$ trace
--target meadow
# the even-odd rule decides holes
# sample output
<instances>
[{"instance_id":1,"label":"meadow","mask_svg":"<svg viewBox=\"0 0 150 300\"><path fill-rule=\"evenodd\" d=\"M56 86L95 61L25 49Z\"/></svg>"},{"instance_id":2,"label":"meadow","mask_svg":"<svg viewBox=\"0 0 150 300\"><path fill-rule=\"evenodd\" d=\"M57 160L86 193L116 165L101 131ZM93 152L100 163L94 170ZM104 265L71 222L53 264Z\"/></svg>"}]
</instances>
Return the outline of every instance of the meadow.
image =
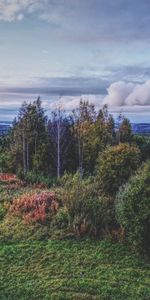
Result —
<instances>
[{"instance_id":1,"label":"meadow","mask_svg":"<svg viewBox=\"0 0 150 300\"><path fill-rule=\"evenodd\" d=\"M46 242L39 241L31 242L23 242L3 244L0 247L1 266L0 271L0 299L4 300L13 299L31 299L35 300L40 299L68 299L78 300L83 299L88 300L97 299L139 299L148 300L150 295L150 271L149 264L131 251L125 246L102 241L86 240L74 241L76 240L66 241L59 240L53 241L50 240Z\"/></svg>"}]
</instances>

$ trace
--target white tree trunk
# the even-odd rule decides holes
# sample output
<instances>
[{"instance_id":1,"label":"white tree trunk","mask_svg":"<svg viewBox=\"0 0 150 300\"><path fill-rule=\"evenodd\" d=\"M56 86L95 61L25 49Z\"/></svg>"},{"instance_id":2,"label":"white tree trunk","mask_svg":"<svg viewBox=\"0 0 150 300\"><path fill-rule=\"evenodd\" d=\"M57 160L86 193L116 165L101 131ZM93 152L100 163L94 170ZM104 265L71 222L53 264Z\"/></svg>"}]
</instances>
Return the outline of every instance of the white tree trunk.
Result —
<instances>
[{"instance_id":1,"label":"white tree trunk","mask_svg":"<svg viewBox=\"0 0 150 300\"><path fill-rule=\"evenodd\" d=\"M23 132L23 165L24 175L26 172L26 149L25 136L24 129Z\"/></svg>"}]
</instances>

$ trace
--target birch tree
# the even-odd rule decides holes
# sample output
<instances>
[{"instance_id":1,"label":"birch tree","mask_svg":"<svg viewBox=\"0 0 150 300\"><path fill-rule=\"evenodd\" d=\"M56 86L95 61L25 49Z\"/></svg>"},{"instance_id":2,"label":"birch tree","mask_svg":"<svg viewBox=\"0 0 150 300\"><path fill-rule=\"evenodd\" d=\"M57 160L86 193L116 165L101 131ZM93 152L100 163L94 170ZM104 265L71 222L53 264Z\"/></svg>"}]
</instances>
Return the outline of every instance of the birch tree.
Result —
<instances>
[{"instance_id":1,"label":"birch tree","mask_svg":"<svg viewBox=\"0 0 150 300\"><path fill-rule=\"evenodd\" d=\"M52 110L50 121L49 119L48 127L50 140L53 150L51 154L55 162L55 166L57 175L58 180L59 179L62 172L63 167L66 154L69 147L70 141L68 140L69 122L69 117L67 117L65 112L62 107L60 103L53 112Z\"/></svg>"}]
</instances>

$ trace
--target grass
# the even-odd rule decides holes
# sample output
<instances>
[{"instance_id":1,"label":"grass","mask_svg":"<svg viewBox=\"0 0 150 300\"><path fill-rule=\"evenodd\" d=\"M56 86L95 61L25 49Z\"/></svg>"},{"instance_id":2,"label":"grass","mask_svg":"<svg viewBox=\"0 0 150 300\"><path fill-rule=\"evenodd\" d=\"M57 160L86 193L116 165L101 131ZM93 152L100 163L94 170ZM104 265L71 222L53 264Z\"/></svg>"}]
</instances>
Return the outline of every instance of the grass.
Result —
<instances>
[{"instance_id":1,"label":"grass","mask_svg":"<svg viewBox=\"0 0 150 300\"><path fill-rule=\"evenodd\" d=\"M67 299L74 300L113 299L117 300L126 299L136 300L137 299L142 300L150 299L150 266L147 262L140 258L135 254L129 251L125 246L118 244L113 244L109 242L89 240L75 241L62 241L37 242L26 242L2 244L0 247L0 299L5 300L23 300L21 299L38 300L46 299L59 300Z\"/></svg>"}]
</instances>

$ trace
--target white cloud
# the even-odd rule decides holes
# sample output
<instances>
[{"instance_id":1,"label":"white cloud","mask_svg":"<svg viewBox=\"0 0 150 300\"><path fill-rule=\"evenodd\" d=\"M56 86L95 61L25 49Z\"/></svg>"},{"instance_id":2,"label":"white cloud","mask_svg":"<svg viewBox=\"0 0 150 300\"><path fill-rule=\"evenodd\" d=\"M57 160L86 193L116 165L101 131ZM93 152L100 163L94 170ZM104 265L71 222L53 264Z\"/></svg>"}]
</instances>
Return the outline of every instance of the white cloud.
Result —
<instances>
[{"instance_id":1,"label":"white cloud","mask_svg":"<svg viewBox=\"0 0 150 300\"><path fill-rule=\"evenodd\" d=\"M37 11L41 6L39 0L0 0L0 20L12 22L10 21L21 20L24 18L24 13L29 13Z\"/></svg>"},{"instance_id":2,"label":"white cloud","mask_svg":"<svg viewBox=\"0 0 150 300\"><path fill-rule=\"evenodd\" d=\"M47 102L47 109L55 109L58 104L61 103L61 106L67 111L71 111L79 106L79 103L81 99L87 101L88 99L89 103L90 103L94 104L96 109L100 109L98 108L102 107L102 101L103 97L100 95L82 95L80 96L64 96L60 98L60 97L55 101L51 102Z\"/></svg>"},{"instance_id":3,"label":"white cloud","mask_svg":"<svg viewBox=\"0 0 150 300\"><path fill-rule=\"evenodd\" d=\"M42 0L0 0L0 20L10 22L19 20L19 21L23 19L25 14L31 14L36 12L38 18L55 24L56 23L58 24L62 18L64 14L64 4L57 0L53 2L54 1Z\"/></svg>"},{"instance_id":4,"label":"white cloud","mask_svg":"<svg viewBox=\"0 0 150 300\"><path fill-rule=\"evenodd\" d=\"M107 104L110 106L123 106L125 105L130 106L134 106L136 105L141 106L150 105L150 80L149 80L142 84L137 84L122 82L123 81L116 82L110 85L111 86L107 89L108 95L103 99L103 104Z\"/></svg>"}]
</instances>

